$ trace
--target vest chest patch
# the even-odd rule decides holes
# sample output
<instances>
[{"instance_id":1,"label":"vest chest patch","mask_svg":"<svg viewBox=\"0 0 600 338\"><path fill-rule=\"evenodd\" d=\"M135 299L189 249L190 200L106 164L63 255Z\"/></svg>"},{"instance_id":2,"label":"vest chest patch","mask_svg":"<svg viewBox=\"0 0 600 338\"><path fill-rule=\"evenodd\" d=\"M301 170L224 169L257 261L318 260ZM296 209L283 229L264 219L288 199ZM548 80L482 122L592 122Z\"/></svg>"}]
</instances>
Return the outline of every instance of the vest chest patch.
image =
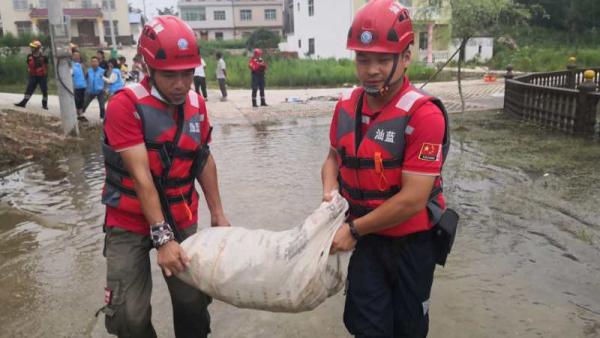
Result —
<instances>
[{"instance_id":1,"label":"vest chest patch","mask_svg":"<svg viewBox=\"0 0 600 338\"><path fill-rule=\"evenodd\" d=\"M200 123L198 122L193 121L189 122L189 132L193 134L199 134L200 132Z\"/></svg>"},{"instance_id":2,"label":"vest chest patch","mask_svg":"<svg viewBox=\"0 0 600 338\"><path fill-rule=\"evenodd\" d=\"M392 144L395 143L396 131L386 130L378 128L375 133L374 140L376 140Z\"/></svg>"}]
</instances>

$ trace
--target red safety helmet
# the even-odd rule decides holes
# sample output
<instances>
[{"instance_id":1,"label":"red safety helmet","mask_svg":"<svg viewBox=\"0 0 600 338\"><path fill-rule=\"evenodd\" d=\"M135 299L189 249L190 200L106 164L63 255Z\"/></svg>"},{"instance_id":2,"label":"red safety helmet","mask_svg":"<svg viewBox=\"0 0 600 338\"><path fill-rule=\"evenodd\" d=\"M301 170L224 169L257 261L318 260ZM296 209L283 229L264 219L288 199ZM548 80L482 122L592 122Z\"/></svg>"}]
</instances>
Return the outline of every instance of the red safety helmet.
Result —
<instances>
[{"instance_id":1,"label":"red safety helmet","mask_svg":"<svg viewBox=\"0 0 600 338\"><path fill-rule=\"evenodd\" d=\"M408 10L395 0L372 0L359 9L355 16L347 38L347 49L357 51L399 54L403 52L410 44L414 42L414 32Z\"/></svg>"},{"instance_id":2,"label":"red safety helmet","mask_svg":"<svg viewBox=\"0 0 600 338\"><path fill-rule=\"evenodd\" d=\"M140 36L138 47L138 53L142 55L146 64L152 69L163 70L179 70L192 69L200 65L201 61L199 49L195 36L189 25L176 16L158 16L144 26L143 30Z\"/></svg>"},{"instance_id":3,"label":"red safety helmet","mask_svg":"<svg viewBox=\"0 0 600 338\"><path fill-rule=\"evenodd\" d=\"M254 57L261 57L263 53L261 49L259 48L255 48L253 52Z\"/></svg>"}]
</instances>

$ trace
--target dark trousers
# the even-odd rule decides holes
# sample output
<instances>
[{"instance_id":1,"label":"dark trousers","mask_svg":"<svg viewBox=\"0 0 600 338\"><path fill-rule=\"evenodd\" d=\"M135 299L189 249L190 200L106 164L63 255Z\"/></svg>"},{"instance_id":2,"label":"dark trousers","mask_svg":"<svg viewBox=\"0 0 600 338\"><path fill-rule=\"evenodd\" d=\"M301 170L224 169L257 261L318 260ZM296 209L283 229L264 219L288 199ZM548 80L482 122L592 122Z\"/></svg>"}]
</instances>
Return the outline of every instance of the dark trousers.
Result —
<instances>
[{"instance_id":1,"label":"dark trousers","mask_svg":"<svg viewBox=\"0 0 600 338\"><path fill-rule=\"evenodd\" d=\"M88 92L86 93L83 108L83 113L87 109L90 103L95 99L99 100L98 101L99 106L100 110L100 117L103 119L105 115L105 102L106 100L105 95L103 91L102 91L98 93L90 93Z\"/></svg>"},{"instance_id":2,"label":"dark trousers","mask_svg":"<svg viewBox=\"0 0 600 338\"><path fill-rule=\"evenodd\" d=\"M226 80L222 78L219 78L218 81L219 87L223 98L226 98L227 96Z\"/></svg>"},{"instance_id":3,"label":"dark trousers","mask_svg":"<svg viewBox=\"0 0 600 338\"><path fill-rule=\"evenodd\" d=\"M120 338L156 338L156 333L151 322L151 307L150 303L152 287L152 282L149 252L152 248L151 237L133 233L117 228L107 228L105 239L105 256L107 260L107 288L112 294L112 299L102 310L105 314L105 324L108 332L116 335ZM175 277L164 277L167 283L172 302L175 334L176 338L206 338L210 332L210 318L207 307L211 301L210 297L183 282ZM179 232L186 238L196 232L196 225Z\"/></svg>"},{"instance_id":4,"label":"dark trousers","mask_svg":"<svg viewBox=\"0 0 600 338\"><path fill-rule=\"evenodd\" d=\"M194 76L194 80L193 78L196 93L200 94L200 91L198 90L201 90L202 94L205 99L207 98L206 79L205 77L198 76Z\"/></svg>"},{"instance_id":5,"label":"dark trousers","mask_svg":"<svg viewBox=\"0 0 600 338\"><path fill-rule=\"evenodd\" d=\"M86 89L84 88L77 88L74 90L74 94L75 106L77 110L83 109L83 108L85 101L85 93Z\"/></svg>"},{"instance_id":6,"label":"dark trousers","mask_svg":"<svg viewBox=\"0 0 600 338\"><path fill-rule=\"evenodd\" d=\"M344 322L350 333L360 338L375 337L398 338L402 337L421 338L427 336L429 320L429 301L435 266L435 247L431 231L398 238L374 235L369 235L360 239L351 258L348 270L348 287L344 315Z\"/></svg>"},{"instance_id":7,"label":"dark trousers","mask_svg":"<svg viewBox=\"0 0 600 338\"><path fill-rule=\"evenodd\" d=\"M252 83L251 81L252 89L252 100L256 99L257 93L260 89L260 95L261 99L265 99L265 78L264 73L260 74L252 73Z\"/></svg>"},{"instance_id":8,"label":"dark trousers","mask_svg":"<svg viewBox=\"0 0 600 338\"><path fill-rule=\"evenodd\" d=\"M38 85L39 85L41 91L43 96L43 97L42 101L47 102L48 93L47 80L47 76L30 76L28 82L25 93L25 99L29 99L35 90Z\"/></svg>"}]
</instances>

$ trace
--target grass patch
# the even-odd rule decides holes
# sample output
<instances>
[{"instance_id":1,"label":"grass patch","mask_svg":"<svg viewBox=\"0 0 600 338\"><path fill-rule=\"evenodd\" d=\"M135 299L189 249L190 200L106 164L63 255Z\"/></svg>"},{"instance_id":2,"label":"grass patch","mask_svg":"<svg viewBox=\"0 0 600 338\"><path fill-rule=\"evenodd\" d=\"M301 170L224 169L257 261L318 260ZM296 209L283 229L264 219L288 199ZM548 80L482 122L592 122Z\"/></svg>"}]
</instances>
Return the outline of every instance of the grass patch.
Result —
<instances>
[{"instance_id":1,"label":"grass patch","mask_svg":"<svg viewBox=\"0 0 600 338\"><path fill-rule=\"evenodd\" d=\"M493 165L505 168L519 168L535 178L540 177L547 173L565 180L564 186L568 188L567 194L581 197L600 189L600 173L597 169L597 163L600 163L600 145L597 141L575 136L571 136L539 126L499 112L478 112L478 113L451 114L451 124L454 140L468 144L473 143L485 148L486 162Z\"/></svg>"}]
</instances>

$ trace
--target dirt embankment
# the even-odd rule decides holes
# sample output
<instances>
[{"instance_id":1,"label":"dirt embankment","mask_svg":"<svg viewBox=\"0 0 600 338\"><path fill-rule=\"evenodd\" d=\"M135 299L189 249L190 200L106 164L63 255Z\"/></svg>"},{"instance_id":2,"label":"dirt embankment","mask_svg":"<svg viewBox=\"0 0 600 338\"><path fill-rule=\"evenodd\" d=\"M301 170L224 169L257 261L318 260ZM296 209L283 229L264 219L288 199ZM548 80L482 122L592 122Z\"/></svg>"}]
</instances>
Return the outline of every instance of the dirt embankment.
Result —
<instances>
[{"instance_id":1,"label":"dirt embankment","mask_svg":"<svg viewBox=\"0 0 600 338\"><path fill-rule=\"evenodd\" d=\"M8 109L2 109L0 113L0 172L30 161L45 161L52 162L75 149L85 147L97 147L100 141L101 125L79 125L80 137L74 137L64 136L61 127L61 123L58 118Z\"/></svg>"}]
</instances>

